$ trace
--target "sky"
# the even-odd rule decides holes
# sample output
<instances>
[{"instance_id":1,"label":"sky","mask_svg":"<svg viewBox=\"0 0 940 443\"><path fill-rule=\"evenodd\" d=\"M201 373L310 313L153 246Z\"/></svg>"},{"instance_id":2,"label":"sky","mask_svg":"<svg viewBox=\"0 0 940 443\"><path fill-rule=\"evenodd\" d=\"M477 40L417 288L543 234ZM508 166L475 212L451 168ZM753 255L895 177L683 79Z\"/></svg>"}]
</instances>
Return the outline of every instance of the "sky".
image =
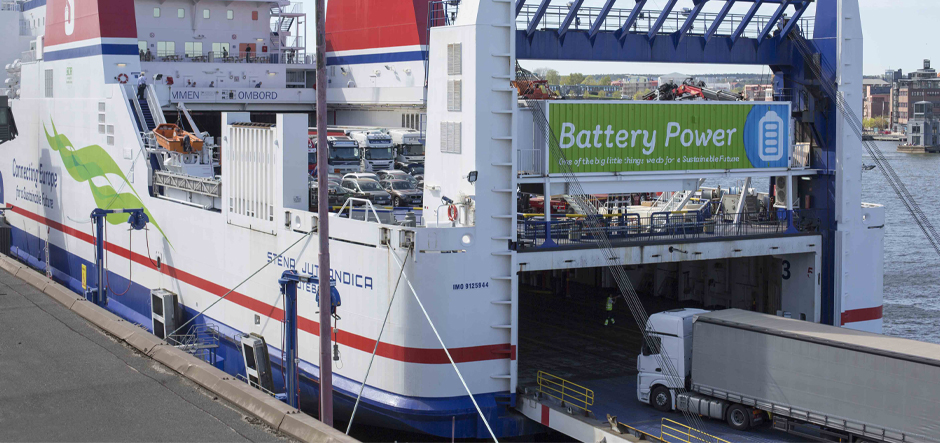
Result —
<instances>
[{"instance_id":1,"label":"sky","mask_svg":"<svg viewBox=\"0 0 940 443\"><path fill-rule=\"evenodd\" d=\"M869 75L883 74L886 69L903 69L906 73L922 67L923 59L934 59L934 66L940 66L940 45L936 45L936 30L940 16L940 1L932 0L858 0L861 14L864 37L864 74ZM588 74L623 73L667 73L677 71L693 75L740 72L760 74L769 68L756 66L716 65L687 65L640 63L602 62L524 61L523 66L529 69L544 67L554 68L562 74L577 72ZM308 15L308 42L314 43L315 17L315 0L301 0ZM648 0L647 9L661 8L668 0ZM772 4L761 6L758 15L770 15L777 6ZM732 13L744 13L751 3L741 2L733 8ZM706 7L705 12L716 12L724 2L713 1ZM585 0L584 6L597 7L603 6L604 0ZM630 0L619 0L614 8L629 8L634 2ZM675 10L692 6L692 0L679 0ZM552 4L564 5L568 0L553 0ZM536 4L537 0L528 0L527 3ZM806 15L814 15L812 8ZM309 47L308 51L313 52L315 48Z\"/></svg>"}]
</instances>

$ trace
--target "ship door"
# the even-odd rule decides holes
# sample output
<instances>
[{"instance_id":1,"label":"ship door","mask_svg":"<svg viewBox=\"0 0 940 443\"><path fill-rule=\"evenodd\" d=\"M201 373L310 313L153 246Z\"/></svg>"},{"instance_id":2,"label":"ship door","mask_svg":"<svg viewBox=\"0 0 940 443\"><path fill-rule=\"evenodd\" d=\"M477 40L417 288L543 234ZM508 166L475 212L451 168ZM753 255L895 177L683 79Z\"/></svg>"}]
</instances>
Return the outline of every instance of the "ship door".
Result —
<instances>
[{"instance_id":1,"label":"ship door","mask_svg":"<svg viewBox=\"0 0 940 443\"><path fill-rule=\"evenodd\" d=\"M268 355L266 342L262 336L253 333L246 336L242 336L240 341L242 354L246 369L246 376L250 384L254 387L273 392L274 388L270 360Z\"/></svg>"},{"instance_id":2,"label":"ship door","mask_svg":"<svg viewBox=\"0 0 940 443\"><path fill-rule=\"evenodd\" d=\"M257 47L257 43L239 43L239 53L240 57L244 58L247 53L250 47L251 56L254 57L258 56Z\"/></svg>"}]
</instances>

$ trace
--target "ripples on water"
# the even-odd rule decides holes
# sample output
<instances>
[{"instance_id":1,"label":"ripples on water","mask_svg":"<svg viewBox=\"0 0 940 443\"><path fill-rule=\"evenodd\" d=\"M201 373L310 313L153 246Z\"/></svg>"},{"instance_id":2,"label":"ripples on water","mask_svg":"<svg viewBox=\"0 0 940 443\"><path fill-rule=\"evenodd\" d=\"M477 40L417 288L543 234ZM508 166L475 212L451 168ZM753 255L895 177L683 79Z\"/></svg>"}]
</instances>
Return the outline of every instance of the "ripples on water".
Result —
<instances>
[{"instance_id":1,"label":"ripples on water","mask_svg":"<svg viewBox=\"0 0 940 443\"><path fill-rule=\"evenodd\" d=\"M863 172L862 201L886 206L886 224L884 244L884 333L919 340L940 343L940 277L936 271L940 264L940 257L927 242L924 235L885 180L881 172L876 170ZM935 198L938 194L935 184L940 184L937 179L940 168L940 154L903 154L896 151L896 143L886 142L877 142L889 162L934 226L940 228L940 212ZM867 155L862 158L868 165L874 162Z\"/></svg>"}]
</instances>

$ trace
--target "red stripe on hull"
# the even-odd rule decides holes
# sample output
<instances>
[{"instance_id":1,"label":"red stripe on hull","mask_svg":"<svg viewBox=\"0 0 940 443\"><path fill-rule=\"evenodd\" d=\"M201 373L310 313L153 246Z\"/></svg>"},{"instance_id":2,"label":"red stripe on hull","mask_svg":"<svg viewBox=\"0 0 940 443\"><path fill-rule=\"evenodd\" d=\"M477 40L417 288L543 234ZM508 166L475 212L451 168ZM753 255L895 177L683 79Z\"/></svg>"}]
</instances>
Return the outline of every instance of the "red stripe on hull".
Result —
<instances>
[{"instance_id":1,"label":"red stripe on hull","mask_svg":"<svg viewBox=\"0 0 940 443\"><path fill-rule=\"evenodd\" d=\"M425 45L427 38L427 17L429 0L335 0L330 2L327 12L326 23L326 47L328 52L419 45Z\"/></svg>"},{"instance_id":2,"label":"red stripe on hull","mask_svg":"<svg viewBox=\"0 0 940 443\"><path fill-rule=\"evenodd\" d=\"M132 261L151 270L157 271L197 288L221 297L230 289L163 263L159 271L148 256L130 252L125 248L109 243L105 243L106 253L113 254ZM405 347L387 343L380 343L377 352L378 356L408 363L431 364L448 364L449 361L443 349L420 348ZM510 344L498 344L448 349L455 363L462 363L506 359L510 357L503 352ZM283 310L238 292L233 291L225 298L231 302L278 321L283 321ZM95 243L92 235L54 221L16 206L7 205L13 212L91 244ZM337 334L336 340L339 344L369 353L374 349L376 340L341 330ZM319 336L319 323L301 316L298 321L300 330Z\"/></svg>"},{"instance_id":3,"label":"red stripe on hull","mask_svg":"<svg viewBox=\"0 0 940 443\"><path fill-rule=\"evenodd\" d=\"M880 319L883 318L883 306L878 306L878 307L858 309L854 310L846 311L841 314L841 324L844 325L850 323L860 322Z\"/></svg>"}]
</instances>

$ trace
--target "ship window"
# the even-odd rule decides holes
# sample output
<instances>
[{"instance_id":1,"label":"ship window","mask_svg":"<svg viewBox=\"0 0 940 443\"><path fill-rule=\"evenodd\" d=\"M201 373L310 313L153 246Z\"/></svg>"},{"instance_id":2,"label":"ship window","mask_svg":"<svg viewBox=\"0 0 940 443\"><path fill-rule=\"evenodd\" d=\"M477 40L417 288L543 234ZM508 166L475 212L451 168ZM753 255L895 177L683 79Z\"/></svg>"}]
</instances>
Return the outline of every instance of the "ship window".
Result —
<instances>
[{"instance_id":1,"label":"ship window","mask_svg":"<svg viewBox=\"0 0 940 443\"><path fill-rule=\"evenodd\" d=\"M210 10L208 9L204 9L203 12L203 18L205 19L209 19L210 17Z\"/></svg>"},{"instance_id":2,"label":"ship window","mask_svg":"<svg viewBox=\"0 0 940 443\"><path fill-rule=\"evenodd\" d=\"M185 9L183 8L178 8L178 18L184 18L185 16Z\"/></svg>"},{"instance_id":3,"label":"ship window","mask_svg":"<svg viewBox=\"0 0 940 443\"><path fill-rule=\"evenodd\" d=\"M161 16L161 11L159 7L154 7L153 13L153 17L158 18Z\"/></svg>"},{"instance_id":4,"label":"ship window","mask_svg":"<svg viewBox=\"0 0 940 443\"><path fill-rule=\"evenodd\" d=\"M175 42L169 41L171 42L157 42L157 55L162 56L175 55Z\"/></svg>"},{"instance_id":5,"label":"ship window","mask_svg":"<svg viewBox=\"0 0 940 443\"><path fill-rule=\"evenodd\" d=\"M53 70L47 69L45 72L45 98L53 98Z\"/></svg>"},{"instance_id":6,"label":"ship window","mask_svg":"<svg viewBox=\"0 0 940 443\"><path fill-rule=\"evenodd\" d=\"M234 11L230 9L228 10L227 11L227 19L229 20L233 20L234 18Z\"/></svg>"},{"instance_id":7,"label":"ship window","mask_svg":"<svg viewBox=\"0 0 940 443\"><path fill-rule=\"evenodd\" d=\"M253 21L257 21L258 19L258 11L252 11L252 19Z\"/></svg>"},{"instance_id":8,"label":"ship window","mask_svg":"<svg viewBox=\"0 0 940 443\"><path fill-rule=\"evenodd\" d=\"M192 57L199 56L203 55L203 51L202 42L185 42L185 51L186 57Z\"/></svg>"},{"instance_id":9,"label":"ship window","mask_svg":"<svg viewBox=\"0 0 940 443\"><path fill-rule=\"evenodd\" d=\"M230 43L212 43L212 50L213 54L217 57L222 57L227 56L230 52Z\"/></svg>"},{"instance_id":10,"label":"ship window","mask_svg":"<svg viewBox=\"0 0 940 443\"><path fill-rule=\"evenodd\" d=\"M145 41L139 41L138 44L138 48L140 52L146 52L147 48L147 42Z\"/></svg>"}]
</instances>

